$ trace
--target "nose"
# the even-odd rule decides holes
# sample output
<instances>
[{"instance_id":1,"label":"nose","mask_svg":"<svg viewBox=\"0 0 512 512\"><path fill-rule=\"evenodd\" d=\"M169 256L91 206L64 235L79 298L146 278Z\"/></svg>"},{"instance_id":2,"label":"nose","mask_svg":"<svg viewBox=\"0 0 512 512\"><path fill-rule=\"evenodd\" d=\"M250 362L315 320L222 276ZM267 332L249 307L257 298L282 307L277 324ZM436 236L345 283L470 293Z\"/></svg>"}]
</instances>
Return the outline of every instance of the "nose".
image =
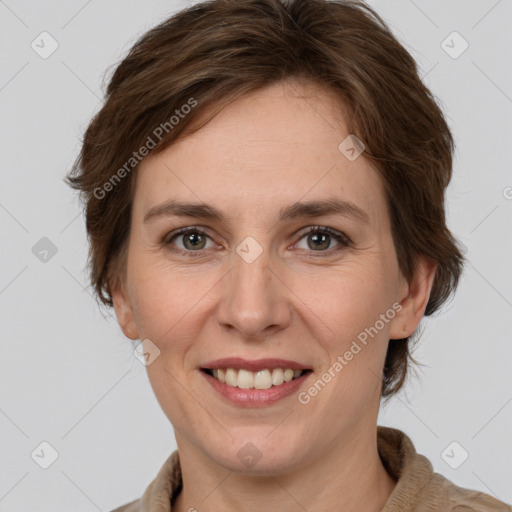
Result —
<instances>
[{"instance_id":1,"label":"nose","mask_svg":"<svg viewBox=\"0 0 512 512\"><path fill-rule=\"evenodd\" d=\"M263 252L257 259L249 263L237 254L233 254L233 269L222 279L222 298L217 312L219 324L226 330L237 332L240 338L253 340L262 340L290 325L291 317L291 305L288 299L289 291L284 282L283 276L271 268L267 250Z\"/></svg>"}]
</instances>

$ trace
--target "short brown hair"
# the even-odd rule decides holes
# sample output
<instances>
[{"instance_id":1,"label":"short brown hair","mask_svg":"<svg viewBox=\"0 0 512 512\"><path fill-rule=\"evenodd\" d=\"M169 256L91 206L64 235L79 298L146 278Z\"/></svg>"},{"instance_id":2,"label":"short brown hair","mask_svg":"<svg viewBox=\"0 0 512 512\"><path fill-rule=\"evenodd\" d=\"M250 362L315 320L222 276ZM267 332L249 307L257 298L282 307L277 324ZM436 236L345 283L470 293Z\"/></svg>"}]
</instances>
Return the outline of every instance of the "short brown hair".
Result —
<instances>
[{"instance_id":1,"label":"short brown hair","mask_svg":"<svg viewBox=\"0 0 512 512\"><path fill-rule=\"evenodd\" d=\"M111 286L119 279L123 268L129 231L137 159L134 152L152 142L152 152L160 152L178 139L207 108L214 112L190 132L198 130L226 105L245 94L288 78L306 79L330 88L350 109L349 130L365 143L365 157L375 163L386 190L394 243L401 272L408 280L412 277L418 257L422 255L438 263L435 278L425 314L431 316L454 291L461 273L464 259L445 222L444 195L452 173L453 138L436 99L422 82L414 59L396 39L384 21L364 2L356 0L209 0L180 11L143 35L116 68L107 86L105 103L86 129L80 153L67 177L67 183L81 192L90 246L88 263L92 285L103 304L112 306ZM409 338L389 343L383 374L382 397L394 395L403 385L411 357Z\"/></svg>"}]
</instances>

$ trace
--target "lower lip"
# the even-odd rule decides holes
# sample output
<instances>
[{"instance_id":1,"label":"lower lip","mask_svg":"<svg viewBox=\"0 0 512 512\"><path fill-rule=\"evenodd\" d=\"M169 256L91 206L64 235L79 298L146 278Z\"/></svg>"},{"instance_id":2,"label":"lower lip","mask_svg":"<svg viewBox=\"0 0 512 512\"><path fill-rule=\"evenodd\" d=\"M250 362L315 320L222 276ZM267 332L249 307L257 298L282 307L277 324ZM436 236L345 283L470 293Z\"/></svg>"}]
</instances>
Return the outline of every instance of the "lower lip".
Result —
<instances>
[{"instance_id":1,"label":"lower lip","mask_svg":"<svg viewBox=\"0 0 512 512\"><path fill-rule=\"evenodd\" d=\"M238 406L245 407L264 407L272 404L294 393L308 377L313 372L308 372L293 380L282 384L278 386L273 386L268 389L243 389L226 385L222 383L218 380L205 372L200 370L200 372L214 389L222 396Z\"/></svg>"}]
</instances>

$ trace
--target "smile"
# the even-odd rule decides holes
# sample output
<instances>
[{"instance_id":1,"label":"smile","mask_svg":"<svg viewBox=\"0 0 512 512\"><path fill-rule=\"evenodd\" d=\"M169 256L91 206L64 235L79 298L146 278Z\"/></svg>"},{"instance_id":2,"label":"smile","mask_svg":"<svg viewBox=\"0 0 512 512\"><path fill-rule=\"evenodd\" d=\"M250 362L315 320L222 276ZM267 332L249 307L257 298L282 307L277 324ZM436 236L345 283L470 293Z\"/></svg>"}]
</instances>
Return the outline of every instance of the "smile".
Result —
<instances>
[{"instance_id":1,"label":"smile","mask_svg":"<svg viewBox=\"0 0 512 512\"><path fill-rule=\"evenodd\" d=\"M274 386L280 386L285 383L290 382L295 379L299 378L302 374L309 370L295 370L288 368L283 368L265 369L257 371L253 371L242 369L226 368L219 368L217 369L205 369L204 371L222 383L228 386L243 389L261 389L259 390L269 389Z\"/></svg>"},{"instance_id":2,"label":"smile","mask_svg":"<svg viewBox=\"0 0 512 512\"><path fill-rule=\"evenodd\" d=\"M200 371L217 396L239 407L265 407L277 402L297 392L307 378L313 374L313 370L300 363L290 360L270 358L255 360L248 360L236 357L231 357L208 362L200 367Z\"/></svg>"}]
</instances>

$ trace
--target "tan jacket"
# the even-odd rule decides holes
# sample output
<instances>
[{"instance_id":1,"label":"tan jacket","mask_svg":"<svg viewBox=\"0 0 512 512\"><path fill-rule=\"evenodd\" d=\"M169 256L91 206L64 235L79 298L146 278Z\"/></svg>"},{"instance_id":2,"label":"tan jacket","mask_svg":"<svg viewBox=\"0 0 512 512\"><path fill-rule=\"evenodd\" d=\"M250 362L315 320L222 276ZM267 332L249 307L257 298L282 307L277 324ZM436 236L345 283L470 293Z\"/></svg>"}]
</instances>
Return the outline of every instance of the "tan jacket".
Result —
<instances>
[{"instance_id":1,"label":"tan jacket","mask_svg":"<svg viewBox=\"0 0 512 512\"><path fill-rule=\"evenodd\" d=\"M458 487L441 475L433 472L433 466L426 457L417 453L411 440L401 430L377 426L378 451L386 469L398 482L381 512L512 512L512 507L484 493ZM178 452L174 451L168 458L153 481L149 485L141 498L121 506L111 512L172 512L171 503L180 492L182 483Z\"/></svg>"}]
</instances>

